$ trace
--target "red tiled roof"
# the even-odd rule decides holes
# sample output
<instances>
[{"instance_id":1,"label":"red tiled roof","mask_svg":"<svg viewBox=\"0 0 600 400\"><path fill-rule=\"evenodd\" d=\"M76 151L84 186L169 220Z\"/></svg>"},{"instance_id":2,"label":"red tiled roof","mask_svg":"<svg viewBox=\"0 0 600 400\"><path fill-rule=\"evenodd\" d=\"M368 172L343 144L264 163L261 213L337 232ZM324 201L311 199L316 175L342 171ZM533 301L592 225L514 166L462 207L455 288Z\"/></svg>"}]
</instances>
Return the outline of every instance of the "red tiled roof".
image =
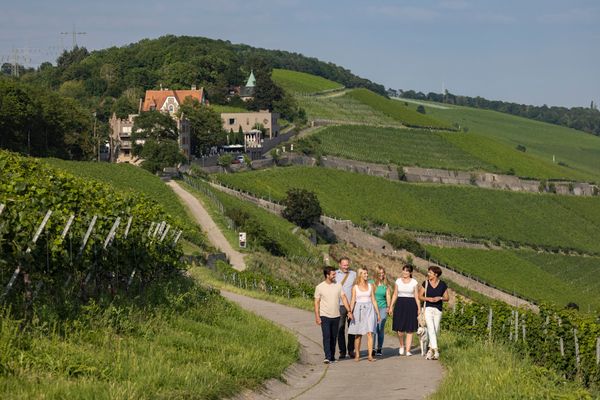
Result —
<instances>
[{"instance_id":1,"label":"red tiled roof","mask_svg":"<svg viewBox=\"0 0 600 400\"><path fill-rule=\"evenodd\" d=\"M160 110L168 97L175 97L178 103L182 104L186 98L191 97L197 99L201 104L205 103L203 87L199 89L195 90L147 90L145 94L145 99L142 107L142 111L148 111L152 109Z\"/></svg>"}]
</instances>

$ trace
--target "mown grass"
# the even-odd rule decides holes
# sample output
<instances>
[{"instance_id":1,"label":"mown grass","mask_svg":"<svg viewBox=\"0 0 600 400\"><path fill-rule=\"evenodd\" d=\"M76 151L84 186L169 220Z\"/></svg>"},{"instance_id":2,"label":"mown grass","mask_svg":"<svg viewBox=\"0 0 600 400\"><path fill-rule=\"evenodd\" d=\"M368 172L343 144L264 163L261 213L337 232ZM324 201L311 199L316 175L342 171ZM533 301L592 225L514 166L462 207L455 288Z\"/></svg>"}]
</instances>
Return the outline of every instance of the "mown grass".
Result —
<instances>
[{"instance_id":1,"label":"mown grass","mask_svg":"<svg viewBox=\"0 0 600 400\"><path fill-rule=\"evenodd\" d=\"M215 189L210 189L209 185L201 181L197 181L197 184L201 185L212 192L214 196L223 206L225 210L231 210L235 209L244 211L257 223L263 228L268 238L278 243L280 248L286 256L294 256L308 257L316 255L316 249L310 243L303 230L283 218L278 216L250 203L241 200ZM237 248L239 244L237 232L229 227L221 212L207 195L188 184L184 184L185 188L196 197L200 199L207 208L211 215L219 226L222 232L227 233L226 237L231 244ZM253 238L248 236L248 241L252 242Z\"/></svg>"},{"instance_id":2,"label":"mown grass","mask_svg":"<svg viewBox=\"0 0 600 400\"><path fill-rule=\"evenodd\" d=\"M485 136L475 133L470 132L466 134L444 133L439 134L450 143L475 157L480 159L494 166L497 171L504 173L510 172L515 175L526 178L549 179L563 179L583 182L595 180L594 175L556 164L546 159L528 152L523 152L502 142L497 139Z\"/></svg>"},{"instance_id":3,"label":"mown grass","mask_svg":"<svg viewBox=\"0 0 600 400\"><path fill-rule=\"evenodd\" d=\"M316 93L329 90L342 89L344 86L336 82L317 76L301 72L282 69L273 69L272 74L272 78L274 82L285 90L292 93L309 94Z\"/></svg>"},{"instance_id":4,"label":"mown grass","mask_svg":"<svg viewBox=\"0 0 600 400\"><path fill-rule=\"evenodd\" d=\"M57 168L63 169L78 177L93 179L109 184L119 191L134 191L144 195L160 204L168 214L177 219L180 224L185 228L184 236L196 244L205 247L207 243L206 239L199 228L191 222L190 216L173 191L158 177L141 168L128 164L122 163L118 164L102 162L69 161L51 158L43 159L43 161Z\"/></svg>"},{"instance_id":5,"label":"mown grass","mask_svg":"<svg viewBox=\"0 0 600 400\"><path fill-rule=\"evenodd\" d=\"M600 234L600 200L594 197L585 198L547 194L534 194L482 189L464 186L460 187L445 185L423 185L394 182L380 178L324 168L290 167L216 176L222 182L266 198L270 196L277 200L283 199L287 190L294 187L306 189L315 192L326 214L350 220L359 225L376 224L388 224L392 227L454 235L471 238L481 238L544 246L550 248L571 248L589 252L600 253L600 242L596 239Z\"/></svg>"},{"instance_id":6,"label":"mown grass","mask_svg":"<svg viewBox=\"0 0 600 400\"><path fill-rule=\"evenodd\" d=\"M508 399L592 399L592 395L578 383L565 380L556 373L547 369L534 365L531 361L518 355L503 344L495 342L490 343L456 332L442 332L440 341L441 347L441 361L448 372L438 390L428 398L432 400L495 399L501 400Z\"/></svg>"},{"instance_id":7,"label":"mown grass","mask_svg":"<svg viewBox=\"0 0 600 400\"><path fill-rule=\"evenodd\" d=\"M452 125L444 121L420 113L416 111L416 107L407 106L403 103L389 99L370 91L367 89L356 89L348 92L346 95L368 106L409 127L418 127L451 129Z\"/></svg>"},{"instance_id":8,"label":"mown grass","mask_svg":"<svg viewBox=\"0 0 600 400\"><path fill-rule=\"evenodd\" d=\"M513 292L538 302L552 303L561 308L572 302L578 304L582 311L600 310L600 297L595 295L600 289L600 281L596 279L589 279L600 274L600 258L541 253L523 250L489 250L454 248L439 248L428 246L427 249L432 257L447 264L456 269L475 276L509 292Z\"/></svg>"},{"instance_id":9,"label":"mown grass","mask_svg":"<svg viewBox=\"0 0 600 400\"><path fill-rule=\"evenodd\" d=\"M313 135L320 140L320 148L323 153L362 161L386 164L390 163L405 166L414 166L463 170L470 170L479 169L493 171L493 166L473 156L454 145L443 136L437 133L428 130L383 128L367 126L344 125L342 126L329 126ZM454 133L450 135L465 135Z\"/></svg>"},{"instance_id":10,"label":"mown grass","mask_svg":"<svg viewBox=\"0 0 600 400\"><path fill-rule=\"evenodd\" d=\"M12 320L4 313L0 327L0 397L14 399L42 398L47 399L109 399L160 398L217 399L232 396L247 388L254 388L266 379L279 377L286 367L297 359L298 351L297 342L292 335L226 301L217 294L201 288L187 280L151 288L142 305L115 302L102 306L93 303L85 306L77 318L65 321L53 321L39 317L24 332L19 329L20 322Z\"/></svg>"},{"instance_id":11,"label":"mown grass","mask_svg":"<svg viewBox=\"0 0 600 400\"><path fill-rule=\"evenodd\" d=\"M429 116L448 122L460 124L461 128L467 127L470 133L476 133L502 142L512 148L521 145L526 147L527 153L532 154L551 163L555 156L556 163L561 162L566 164L576 173L586 174L592 177L596 182L600 182L600 138L577 130L488 110L475 109L466 107L449 106L449 109L437 109L430 107L426 107Z\"/></svg>"}]
</instances>

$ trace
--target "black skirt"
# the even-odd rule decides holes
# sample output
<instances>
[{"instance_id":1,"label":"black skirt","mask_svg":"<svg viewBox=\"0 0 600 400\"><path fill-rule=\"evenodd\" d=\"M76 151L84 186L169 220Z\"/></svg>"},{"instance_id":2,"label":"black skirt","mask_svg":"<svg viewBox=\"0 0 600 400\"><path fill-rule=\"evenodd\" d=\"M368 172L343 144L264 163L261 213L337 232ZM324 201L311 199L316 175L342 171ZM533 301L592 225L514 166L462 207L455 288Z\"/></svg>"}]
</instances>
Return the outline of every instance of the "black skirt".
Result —
<instances>
[{"instance_id":1,"label":"black skirt","mask_svg":"<svg viewBox=\"0 0 600 400\"><path fill-rule=\"evenodd\" d=\"M417 312L418 310L414 297L398 297L394 308L392 330L399 332L416 332L418 328Z\"/></svg>"}]
</instances>

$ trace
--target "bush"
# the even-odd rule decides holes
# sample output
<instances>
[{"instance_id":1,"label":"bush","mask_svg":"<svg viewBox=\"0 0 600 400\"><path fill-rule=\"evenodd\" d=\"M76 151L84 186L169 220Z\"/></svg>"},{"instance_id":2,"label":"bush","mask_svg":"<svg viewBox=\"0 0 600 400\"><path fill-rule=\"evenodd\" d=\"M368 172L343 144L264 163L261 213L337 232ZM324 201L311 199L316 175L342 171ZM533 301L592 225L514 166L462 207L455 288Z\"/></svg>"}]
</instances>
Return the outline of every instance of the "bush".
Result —
<instances>
[{"instance_id":1,"label":"bush","mask_svg":"<svg viewBox=\"0 0 600 400\"><path fill-rule=\"evenodd\" d=\"M218 159L217 164L222 167L225 168L229 167L231 164L233 160L233 156L230 154L222 154Z\"/></svg>"},{"instance_id":2,"label":"bush","mask_svg":"<svg viewBox=\"0 0 600 400\"><path fill-rule=\"evenodd\" d=\"M418 112L422 114L426 114L426 111L424 106L423 105L419 105L416 110Z\"/></svg>"},{"instance_id":3,"label":"bush","mask_svg":"<svg viewBox=\"0 0 600 400\"><path fill-rule=\"evenodd\" d=\"M519 144L519 145L516 146L516 148L517 150L522 152L526 152L527 150L525 146Z\"/></svg>"},{"instance_id":4,"label":"bush","mask_svg":"<svg viewBox=\"0 0 600 400\"><path fill-rule=\"evenodd\" d=\"M425 248L418 242L413 238L408 235L395 232L388 232L383 235L383 239L387 241L391 244L394 249L400 250L404 249L414 254L419 257L425 257L426 253Z\"/></svg>"},{"instance_id":5,"label":"bush","mask_svg":"<svg viewBox=\"0 0 600 400\"><path fill-rule=\"evenodd\" d=\"M287 196L283 203L285 207L282 213L282 216L291 222L305 229L310 227L319 220L322 210L318 199L315 193L309 191L304 189L291 189L287 191Z\"/></svg>"}]
</instances>

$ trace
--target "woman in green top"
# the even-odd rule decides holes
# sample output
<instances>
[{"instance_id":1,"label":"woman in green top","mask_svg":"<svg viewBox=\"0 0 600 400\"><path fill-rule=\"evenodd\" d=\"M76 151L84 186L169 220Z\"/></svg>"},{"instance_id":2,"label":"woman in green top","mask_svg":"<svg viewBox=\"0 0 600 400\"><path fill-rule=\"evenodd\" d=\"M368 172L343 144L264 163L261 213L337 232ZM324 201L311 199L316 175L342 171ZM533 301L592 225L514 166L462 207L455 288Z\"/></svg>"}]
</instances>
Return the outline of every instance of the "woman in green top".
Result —
<instances>
[{"instance_id":1,"label":"woman in green top","mask_svg":"<svg viewBox=\"0 0 600 400\"><path fill-rule=\"evenodd\" d=\"M376 279L374 283L376 289L375 293L375 297L379 310L380 310L381 320L376 326L376 337L377 335L376 344L377 342L376 351L376 355L381 357L384 338L385 325L387 318L389 305L391 302L391 295L386 276L386 270L381 266L377 267Z\"/></svg>"}]
</instances>

